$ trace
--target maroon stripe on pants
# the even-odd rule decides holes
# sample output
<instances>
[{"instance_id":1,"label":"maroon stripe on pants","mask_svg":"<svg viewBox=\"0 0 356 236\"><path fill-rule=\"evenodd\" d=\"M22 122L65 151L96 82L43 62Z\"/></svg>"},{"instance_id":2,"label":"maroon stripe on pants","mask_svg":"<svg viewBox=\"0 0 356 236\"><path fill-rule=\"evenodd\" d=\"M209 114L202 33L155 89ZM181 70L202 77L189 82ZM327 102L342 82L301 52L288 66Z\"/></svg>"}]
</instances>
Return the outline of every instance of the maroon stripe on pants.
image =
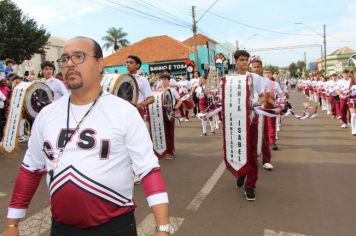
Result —
<instances>
[{"instance_id":1,"label":"maroon stripe on pants","mask_svg":"<svg viewBox=\"0 0 356 236\"><path fill-rule=\"evenodd\" d=\"M276 117L267 117L268 129L268 141L270 145L273 144L275 144L276 140Z\"/></svg>"},{"instance_id":2,"label":"maroon stripe on pants","mask_svg":"<svg viewBox=\"0 0 356 236\"><path fill-rule=\"evenodd\" d=\"M258 115L256 115L251 123L250 130L251 128L250 137L250 148L249 153L250 151L250 156L248 160L247 159L249 167L250 165L250 170L247 174L247 176L245 184L245 188L255 188L258 177L258 166L257 153L258 133Z\"/></svg>"},{"instance_id":3,"label":"maroon stripe on pants","mask_svg":"<svg viewBox=\"0 0 356 236\"><path fill-rule=\"evenodd\" d=\"M347 124L347 109L348 111L347 99L340 98L340 109L341 119L344 124Z\"/></svg>"},{"instance_id":4,"label":"maroon stripe on pants","mask_svg":"<svg viewBox=\"0 0 356 236\"><path fill-rule=\"evenodd\" d=\"M330 104L332 116L336 116L337 115L336 110L336 103L333 96L329 95L331 96L328 96L328 100Z\"/></svg>"},{"instance_id":5,"label":"maroon stripe on pants","mask_svg":"<svg viewBox=\"0 0 356 236\"><path fill-rule=\"evenodd\" d=\"M263 129L262 146L262 151L261 149L262 155L262 163L271 163L271 152L268 140L268 126L267 119L265 116L263 119Z\"/></svg>"}]
</instances>

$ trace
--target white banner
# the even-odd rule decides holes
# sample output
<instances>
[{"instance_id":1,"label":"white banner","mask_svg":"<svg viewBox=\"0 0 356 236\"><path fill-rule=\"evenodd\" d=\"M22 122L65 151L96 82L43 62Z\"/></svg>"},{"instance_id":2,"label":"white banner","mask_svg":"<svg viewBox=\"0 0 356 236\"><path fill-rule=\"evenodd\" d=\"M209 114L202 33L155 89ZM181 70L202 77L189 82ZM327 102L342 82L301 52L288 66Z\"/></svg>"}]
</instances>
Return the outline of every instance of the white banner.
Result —
<instances>
[{"instance_id":1,"label":"white banner","mask_svg":"<svg viewBox=\"0 0 356 236\"><path fill-rule=\"evenodd\" d=\"M150 126L154 150L159 157L162 157L165 153L167 149L166 139L165 132L163 108L163 99L162 97L163 91L153 91L154 99L155 97L155 102L152 104L148 105L150 120Z\"/></svg>"},{"instance_id":2,"label":"white banner","mask_svg":"<svg viewBox=\"0 0 356 236\"><path fill-rule=\"evenodd\" d=\"M226 160L231 167L236 171L240 170L247 162L247 152L248 154L247 140L248 136L247 131L247 119L248 115L247 113L248 109L246 100L247 92L247 82L246 76L240 75L236 75L234 76L227 76L226 81L224 99L224 103L225 145L226 150L225 151L226 155L225 156Z\"/></svg>"},{"instance_id":3,"label":"white banner","mask_svg":"<svg viewBox=\"0 0 356 236\"><path fill-rule=\"evenodd\" d=\"M6 125L4 130L3 147L4 151L8 153L15 151L16 146L17 142L18 134L19 123L22 117L22 113L24 106L25 97L27 90L33 83L31 82L20 82L14 89L12 93L10 108L7 119Z\"/></svg>"}]
</instances>

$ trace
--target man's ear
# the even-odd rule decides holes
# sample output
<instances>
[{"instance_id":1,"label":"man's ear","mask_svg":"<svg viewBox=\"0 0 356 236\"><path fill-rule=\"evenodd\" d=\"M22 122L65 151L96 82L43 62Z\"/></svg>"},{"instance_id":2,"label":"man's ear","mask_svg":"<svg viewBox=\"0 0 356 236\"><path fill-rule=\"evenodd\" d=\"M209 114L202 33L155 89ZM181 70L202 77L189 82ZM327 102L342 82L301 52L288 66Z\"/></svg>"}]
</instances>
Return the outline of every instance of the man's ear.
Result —
<instances>
[{"instance_id":1,"label":"man's ear","mask_svg":"<svg viewBox=\"0 0 356 236\"><path fill-rule=\"evenodd\" d=\"M99 63L98 67L98 71L102 76L102 74L104 71L104 67L103 58L99 58L101 59L98 59L98 63Z\"/></svg>"}]
</instances>

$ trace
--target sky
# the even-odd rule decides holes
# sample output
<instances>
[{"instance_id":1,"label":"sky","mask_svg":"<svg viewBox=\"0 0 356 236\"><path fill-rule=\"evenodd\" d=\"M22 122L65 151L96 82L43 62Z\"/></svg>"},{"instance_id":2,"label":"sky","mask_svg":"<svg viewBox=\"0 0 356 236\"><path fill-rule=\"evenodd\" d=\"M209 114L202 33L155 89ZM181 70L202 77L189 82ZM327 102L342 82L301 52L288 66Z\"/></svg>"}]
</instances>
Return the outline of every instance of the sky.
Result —
<instances>
[{"instance_id":1,"label":"sky","mask_svg":"<svg viewBox=\"0 0 356 236\"><path fill-rule=\"evenodd\" d=\"M28 16L35 19L39 25L43 25L52 36L68 39L77 36L88 36L96 40L102 45L105 43L101 39L110 27L122 27L124 32L128 33L127 39L132 43L139 41L146 37L162 35L168 35L179 40L183 40L192 36L191 24L192 20L192 6L196 6L196 18L199 32L221 43L228 42L235 46L238 41L239 47L247 49L251 54L260 56L265 64L280 66L287 66L292 62L303 60L305 53L307 63L314 61L321 56L323 25L326 24L326 36L327 54L331 53L339 48L347 46L356 50L356 0L296 0L292 1L280 0L197 0L78 0L13 0L23 11ZM271 50L270 48L297 46L300 45L312 45L307 47L284 50ZM110 55L112 51L104 51L105 56ZM208 13L203 13L212 5ZM268 48L261 51L260 48Z\"/></svg>"}]
</instances>

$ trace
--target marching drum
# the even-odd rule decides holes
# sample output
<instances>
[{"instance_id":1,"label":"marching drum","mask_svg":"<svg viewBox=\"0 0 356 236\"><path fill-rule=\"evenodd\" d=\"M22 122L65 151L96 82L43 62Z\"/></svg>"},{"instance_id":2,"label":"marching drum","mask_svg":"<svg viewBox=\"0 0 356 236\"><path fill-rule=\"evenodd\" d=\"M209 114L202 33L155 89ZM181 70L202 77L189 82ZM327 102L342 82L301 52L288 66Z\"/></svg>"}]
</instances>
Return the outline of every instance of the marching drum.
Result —
<instances>
[{"instance_id":1,"label":"marching drum","mask_svg":"<svg viewBox=\"0 0 356 236\"><path fill-rule=\"evenodd\" d=\"M183 105L186 110L190 110L194 108L195 105L191 95L189 94L183 95L185 94L180 94L181 98L183 102Z\"/></svg>"},{"instance_id":2,"label":"marching drum","mask_svg":"<svg viewBox=\"0 0 356 236\"><path fill-rule=\"evenodd\" d=\"M172 95L170 89L165 89L162 95L163 97L163 101L164 113L167 119L171 121L172 120L174 119L174 115L173 115L175 103L175 100Z\"/></svg>"},{"instance_id":3,"label":"marching drum","mask_svg":"<svg viewBox=\"0 0 356 236\"><path fill-rule=\"evenodd\" d=\"M34 82L27 90L25 97L25 102L24 104L26 113L30 119L34 120L38 114L44 107L52 102L54 98L54 95L49 86L42 82Z\"/></svg>"},{"instance_id":4,"label":"marching drum","mask_svg":"<svg viewBox=\"0 0 356 236\"><path fill-rule=\"evenodd\" d=\"M102 79L101 84L103 91L106 91L127 101L134 105L136 105L138 101L139 90L138 87L136 80L132 75L128 74L105 74Z\"/></svg>"}]
</instances>

